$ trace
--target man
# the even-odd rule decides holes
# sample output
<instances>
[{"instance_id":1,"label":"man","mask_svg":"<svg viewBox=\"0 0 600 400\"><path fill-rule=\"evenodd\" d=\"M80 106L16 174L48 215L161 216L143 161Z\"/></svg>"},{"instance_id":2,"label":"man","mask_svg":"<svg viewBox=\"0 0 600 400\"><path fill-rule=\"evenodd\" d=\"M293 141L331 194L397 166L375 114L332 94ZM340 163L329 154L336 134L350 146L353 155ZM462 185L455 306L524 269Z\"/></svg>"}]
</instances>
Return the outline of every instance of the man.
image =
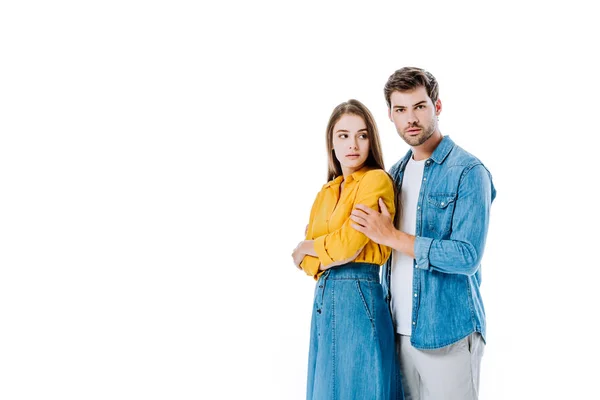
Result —
<instances>
[{"instance_id":1,"label":"man","mask_svg":"<svg viewBox=\"0 0 600 400\"><path fill-rule=\"evenodd\" d=\"M398 209L401 214L397 230L382 200L380 204L381 213L359 204L352 212L353 227L377 243L391 247L394 251L382 271L384 292L392 313L397 334L397 349L406 399L462 400L478 398L480 364L485 344L485 314L480 292L481 272L480 265L484 250L491 206L496 194L490 173L478 159L458 146L447 136L442 135L438 126L438 117L442 110L437 81L432 74L419 68L405 67L391 75L384 89L390 118L402 139L412 148L389 172L400 191Z\"/></svg>"}]
</instances>

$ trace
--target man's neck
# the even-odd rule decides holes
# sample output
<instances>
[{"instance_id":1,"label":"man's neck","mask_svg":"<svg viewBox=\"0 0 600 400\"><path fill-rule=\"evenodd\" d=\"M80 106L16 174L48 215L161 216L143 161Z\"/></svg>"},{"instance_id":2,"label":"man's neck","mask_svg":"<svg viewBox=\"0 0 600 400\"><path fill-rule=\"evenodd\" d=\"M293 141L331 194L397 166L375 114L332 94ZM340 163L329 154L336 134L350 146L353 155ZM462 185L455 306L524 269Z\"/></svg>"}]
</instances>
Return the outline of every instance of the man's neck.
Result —
<instances>
[{"instance_id":1,"label":"man's neck","mask_svg":"<svg viewBox=\"0 0 600 400\"><path fill-rule=\"evenodd\" d=\"M429 139L422 144L418 146L411 146L413 154L412 158L416 161L424 160L430 157L441 141L442 141L443 137L440 131L436 130Z\"/></svg>"}]
</instances>

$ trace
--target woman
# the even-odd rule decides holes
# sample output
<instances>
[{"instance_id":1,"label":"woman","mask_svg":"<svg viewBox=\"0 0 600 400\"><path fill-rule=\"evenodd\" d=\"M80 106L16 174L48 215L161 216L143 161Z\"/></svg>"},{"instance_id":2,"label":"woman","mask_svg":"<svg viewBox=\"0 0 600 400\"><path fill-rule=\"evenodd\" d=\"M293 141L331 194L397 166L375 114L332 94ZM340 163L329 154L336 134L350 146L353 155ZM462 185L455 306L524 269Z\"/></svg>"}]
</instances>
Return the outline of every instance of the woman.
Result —
<instances>
[{"instance_id":1,"label":"woman","mask_svg":"<svg viewBox=\"0 0 600 400\"><path fill-rule=\"evenodd\" d=\"M307 400L336 399L396 399L396 369L393 326L389 310L385 302L379 279L379 268L391 254L390 248L376 244L351 227L350 214L356 204L364 204L379 211L378 199L382 198L393 218L395 211L394 184L384 169L377 127L370 111L360 102L352 99L337 106L330 117L326 133L329 163L328 181L318 194L312 208L305 240L298 245L292 254L295 265L317 280L311 326L307 390ZM398 398L402 398L401 388Z\"/></svg>"}]
</instances>

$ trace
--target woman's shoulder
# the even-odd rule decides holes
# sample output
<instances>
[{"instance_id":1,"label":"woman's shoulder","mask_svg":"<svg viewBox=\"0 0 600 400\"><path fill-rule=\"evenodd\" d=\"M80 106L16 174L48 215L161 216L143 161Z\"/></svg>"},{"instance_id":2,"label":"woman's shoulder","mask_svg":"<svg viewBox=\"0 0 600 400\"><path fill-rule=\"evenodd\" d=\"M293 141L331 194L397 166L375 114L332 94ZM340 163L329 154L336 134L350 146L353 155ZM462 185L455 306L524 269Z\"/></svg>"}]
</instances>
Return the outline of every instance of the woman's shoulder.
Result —
<instances>
[{"instance_id":1,"label":"woman's shoulder","mask_svg":"<svg viewBox=\"0 0 600 400\"><path fill-rule=\"evenodd\" d=\"M339 176L335 178L330 180L329 181L322 185L321 190L322 191L332 186L341 184L341 183L343 180L343 176Z\"/></svg>"},{"instance_id":2,"label":"woman's shoulder","mask_svg":"<svg viewBox=\"0 0 600 400\"><path fill-rule=\"evenodd\" d=\"M392 183L392 180L388 173L382 169L376 168L367 171L363 176L361 180L365 183L374 184L385 184Z\"/></svg>"}]
</instances>

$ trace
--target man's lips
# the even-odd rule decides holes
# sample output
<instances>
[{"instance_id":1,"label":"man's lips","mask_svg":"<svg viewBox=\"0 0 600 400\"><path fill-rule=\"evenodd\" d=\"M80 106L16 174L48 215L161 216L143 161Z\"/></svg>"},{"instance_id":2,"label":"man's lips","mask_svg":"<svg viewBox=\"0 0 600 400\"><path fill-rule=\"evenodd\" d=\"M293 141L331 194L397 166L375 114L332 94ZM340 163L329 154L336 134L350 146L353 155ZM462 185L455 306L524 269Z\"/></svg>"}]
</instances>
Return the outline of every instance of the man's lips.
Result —
<instances>
[{"instance_id":1,"label":"man's lips","mask_svg":"<svg viewBox=\"0 0 600 400\"><path fill-rule=\"evenodd\" d=\"M419 128L410 128L412 129L408 129L407 132L409 134L415 134L420 132L422 130Z\"/></svg>"}]
</instances>

